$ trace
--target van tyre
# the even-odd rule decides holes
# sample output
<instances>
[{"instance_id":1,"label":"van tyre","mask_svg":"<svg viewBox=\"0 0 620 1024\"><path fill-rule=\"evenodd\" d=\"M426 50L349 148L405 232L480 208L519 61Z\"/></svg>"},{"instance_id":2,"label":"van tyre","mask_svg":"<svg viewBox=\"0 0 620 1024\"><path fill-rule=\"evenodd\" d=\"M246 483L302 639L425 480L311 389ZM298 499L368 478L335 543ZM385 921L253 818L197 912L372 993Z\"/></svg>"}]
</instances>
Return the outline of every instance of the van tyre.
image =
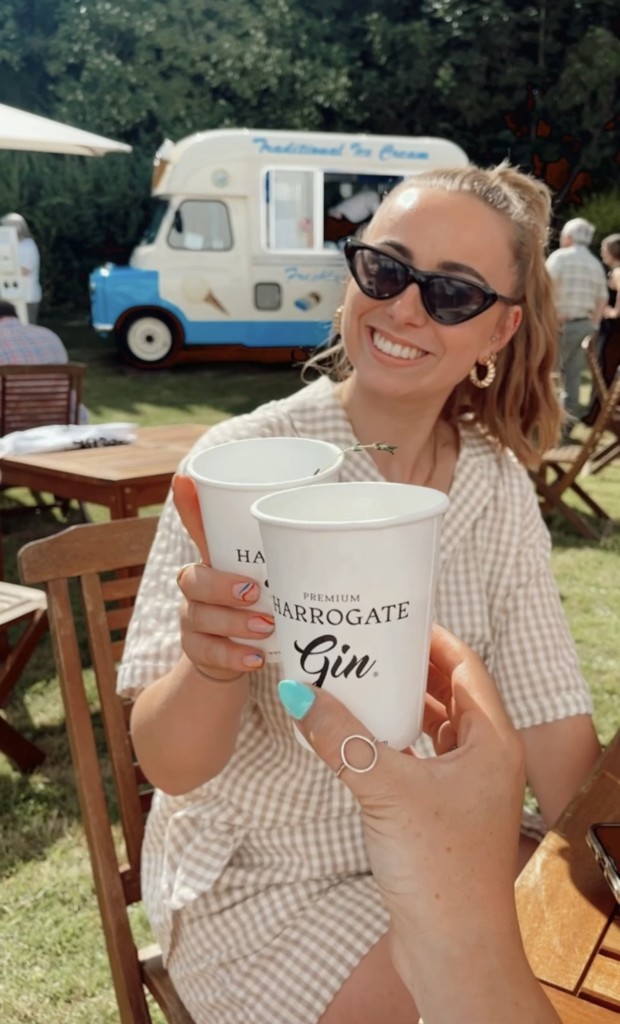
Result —
<instances>
[{"instance_id":1,"label":"van tyre","mask_svg":"<svg viewBox=\"0 0 620 1024\"><path fill-rule=\"evenodd\" d=\"M139 368L162 368L174 365L183 346L183 334L181 326L173 316L159 311L145 309L126 315L116 329L120 354L124 361Z\"/></svg>"}]
</instances>

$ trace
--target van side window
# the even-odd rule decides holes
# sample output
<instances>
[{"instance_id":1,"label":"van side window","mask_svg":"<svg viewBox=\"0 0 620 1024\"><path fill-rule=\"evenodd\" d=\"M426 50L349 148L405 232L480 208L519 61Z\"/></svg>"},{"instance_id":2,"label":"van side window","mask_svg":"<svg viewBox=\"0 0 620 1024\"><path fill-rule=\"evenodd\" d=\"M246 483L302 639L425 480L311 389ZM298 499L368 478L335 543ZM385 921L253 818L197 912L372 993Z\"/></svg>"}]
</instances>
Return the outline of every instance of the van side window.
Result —
<instances>
[{"instance_id":1,"label":"van side window","mask_svg":"<svg viewBox=\"0 0 620 1024\"><path fill-rule=\"evenodd\" d=\"M324 217L323 234L325 248L340 248L346 236L361 235L383 199L402 178L397 176L360 174L343 172L326 172L324 176Z\"/></svg>"},{"instance_id":2,"label":"van side window","mask_svg":"<svg viewBox=\"0 0 620 1024\"><path fill-rule=\"evenodd\" d=\"M220 201L204 200L188 200L183 202L175 212L173 223L168 235L168 244L175 249L198 251L230 250L233 244L229 213L226 204Z\"/></svg>"},{"instance_id":3,"label":"van side window","mask_svg":"<svg viewBox=\"0 0 620 1024\"><path fill-rule=\"evenodd\" d=\"M315 176L313 170L273 169L266 173L264 180L264 232L267 250L291 251L312 249L315 245L314 228L314 190Z\"/></svg>"}]
</instances>

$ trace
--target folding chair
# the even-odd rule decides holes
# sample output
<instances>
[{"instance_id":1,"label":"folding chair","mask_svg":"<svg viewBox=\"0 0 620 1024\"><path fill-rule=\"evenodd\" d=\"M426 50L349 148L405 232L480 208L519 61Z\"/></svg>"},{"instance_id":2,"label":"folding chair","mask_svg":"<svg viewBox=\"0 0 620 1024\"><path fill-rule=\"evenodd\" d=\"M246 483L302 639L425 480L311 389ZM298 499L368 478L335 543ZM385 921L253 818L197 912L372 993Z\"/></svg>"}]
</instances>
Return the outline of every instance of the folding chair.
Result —
<instances>
[{"instance_id":1,"label":"folding chair","mask_svg":"<svg viewBox=\"0 0 620 1024\"><path fill-rule=\"evenodd\" d=\"M613 440L595 453L591 460L591 473L597 473L620 455L620 400L611 411L605 430L615 436ZM598 350L598 335L593 335L584 339L583 346L586 352L587 360L591 372L595 399L599 406L605 402L609 389L606 378L605 367L601 365ZM620 341L620 320L615 328L615 334L617 338L616 347ZM614 361L617 362L618 353L614 350ZM614 372L618 369L617 364Z\"/></svg>"},{"instance_id":2,"label":"folding chair","mask_svg":"<svg viewBox=\"0 0 620 1024\"><path fill-rule=\"evenodd\" d=\"M540 499L543 516L554 510L560 512L576 531L586 538L599 540L610 531L612 523L610 516L584 489L577 480L580 474L585 475L589 472L592 461L596 459L597 445L610 422L620 399L620 368L608 391L593 425L583 445L572 445L551 449L544 454L539 468L531 473ZM564 501L563 497L569 490L573 491L603 525L598 529L577 510ZM548 472L554 473L553 480L548 480Z\"/></svg>"},{"instance_id":3,"label":"folding chair","mask_svg":"<svg viewBox=\"0 0 620 1024\"><path fill-rule=\"evenodd\" d=\"M46 596L44 592L33 588L20 586L2 581L0 585L0 709L5 706L18 679L48 625ZM0 714L0 751L13 761L23 773L31 772L45 760L45 752L30 741ZM18 625L24 627L18 639L10 641L8 633L10 628Z\"/></svg>"},{"instance_id":4,"label":"folding chair","mask_svg":"<svg viewBox=\"0 0 620 1024\"><path fill-rule=\"evenodd\" d=\"M66 721L78 793L121 1024L153 1024L145 992L151 992L170 1024L193 1024L164 968L158 946L138 950L134 944L127 907L140 901L140 855L145 820L152 794L133 756L128 729L130 703L120 699L115 692L117 668L140 579L156 528L155 516L75 526L24 546L17 555L22 581L46 585L52 638L66 715ZM105 735L105 751L98 752L68 582L75 578L79 585L79 606L85 617L90 659L93 665ZM102 777L109 762L124 842L124 854L118 855L111 824L111 813Z\"/></svg>"}]
</instances>

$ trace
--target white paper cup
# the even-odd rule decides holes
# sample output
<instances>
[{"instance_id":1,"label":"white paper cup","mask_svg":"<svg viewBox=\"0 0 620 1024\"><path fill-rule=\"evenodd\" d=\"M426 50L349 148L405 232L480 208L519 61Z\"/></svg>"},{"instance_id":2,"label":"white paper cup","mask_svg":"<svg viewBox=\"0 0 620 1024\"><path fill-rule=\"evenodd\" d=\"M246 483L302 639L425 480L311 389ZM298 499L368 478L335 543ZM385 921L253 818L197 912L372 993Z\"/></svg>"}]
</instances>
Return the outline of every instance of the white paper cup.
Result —
<instances>
[{"instance_id":1,"label":"white paper cup","mask_svg":"<svg viewBox=\"0 0 620 1024\"><path fill-rule=\"evenodd\" d=\"M342 701L378 739L400 749L414 743L421 731L442 517L450 502L444 493L428 488L383 482L325 484L308 490L294 489L260 498L251 509L259 524L267 564L284 676L323 687Z\"/></svg>"},{"instance_id":2,"label":"white paper cup","mask_svg":"<svg viewBox=\"0 0 620 1024\"><path fill-rule=\"evenodd\" d=\"M189 460L185 471L196 483L212 567L224 571L243 574L256 580L261 586L260 599L251 606L253 613L273 615L273 611L258 525L250 513L251 504L262 496L291 487L302 487L338 479L343 453L338 446L320 440L297 437L272 437L236 441L213 447L198 453ZM249 644L263 651L268 662L279 661L277 641L273 634L266 639L251 640L236 638L238 642Z\"/></svg>"}]
</instances>

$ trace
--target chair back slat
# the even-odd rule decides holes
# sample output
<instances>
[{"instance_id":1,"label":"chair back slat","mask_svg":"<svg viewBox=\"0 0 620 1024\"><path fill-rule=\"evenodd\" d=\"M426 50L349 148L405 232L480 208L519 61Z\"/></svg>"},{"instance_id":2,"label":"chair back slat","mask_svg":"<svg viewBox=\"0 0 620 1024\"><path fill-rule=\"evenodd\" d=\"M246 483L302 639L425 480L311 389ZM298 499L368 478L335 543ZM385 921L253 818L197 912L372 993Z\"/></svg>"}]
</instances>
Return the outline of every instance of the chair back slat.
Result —
<instances>
[{"instance_id":1,"label":"chair back slat","mask_svg":"<svg viewBox=\"0 0 620 1024\"><path fill-rule=\"evenodd\" d=\"M132 612L132 605L127 605L124 607L110 609L107 614L107 626L108 630L111 634L120 631L126 631Z\"/></svg>"},{"instance_id":2,"label":"chair back slat","mask_svg":"<svg viewBox=\"0 0 620 1024\"><path fill-rule=\"evenodd\" d=\"M139 580L158 523L154 516L72 527L56 535L32 542L21 549L17 557L23 582L45 584L47 588L51 632L65 710L67 728L80 804L116 995L122 1024L152 1024L144 989L145 976L137 955L126 906L140 898L139 865L144 816L151 802L143 774L137 770L128 732L130 705L116 695L117 654L122 647L122 639L112 639L109 628L124 634ZM78 594L85 616L90 660L93 664L105 737L105 752L98 749L80 651L69 584L75 577L79 582ZM121 864L112 826L115 816L103 778L102 759L110 764L126 852ZM110 610L106 607L110 600L116 605Z\"/></svg>"},{"instance_id":3,"label":"chair back slat","mask_svg":"<svg viewBox=\"0 0 620 1024\"><path fill-rule=\"evenodd\" d=\"M70 362L65 364L7 364L0 367L0 436L17 431L53 424L75 424L79 422L80 406L86 364Z\"/></svg>"},{"instance_id":4,"label":"chair back slat","mask_svg":"<svg viewBox=\"0 0 620 1024\"><path fill-rule=\"evenodd\" d=\"M88 698L83 683L82 668L67 579L54 579L48 583L48 596L51 633L66 715L66 725L74 766L82 819L86 835L102 922L122 1024L151 1024L135 957L135 949L128 917L118 914L118 908L125 905L125 892L121 878ZM26 566L23 577L28 579ZM45 538L40 544L55 538Z\"/></svg>"},{"instance_id":5,"label":"chair back slat","mask_svg":"<svg viewBox=\"0 0 620 1024\"><path fill-rule=\"evenodd\" d=\"M82 576L81 582L90 652L94 669L109 755L112 766L121 817L123 833L130 868L139 878L140 866L140 853L144 828L137 787L132 750L122 705L116 693L117 664L114 657L100 579L97 572Z\"/></svg>"},{"instance_id":6,"label":"chair back slat","mask_svg":"<svg viewBox=\"0 0 620 1024\"><path fill-rule=\"evenodd\" d=\"M607 390L607 384L603 375L601 364L597 352L599 334L592 334L586 338L582 344L585 350L588 364L592 376L595 392L600 396L604 395Z\"/></svg>"}]
</instances>

